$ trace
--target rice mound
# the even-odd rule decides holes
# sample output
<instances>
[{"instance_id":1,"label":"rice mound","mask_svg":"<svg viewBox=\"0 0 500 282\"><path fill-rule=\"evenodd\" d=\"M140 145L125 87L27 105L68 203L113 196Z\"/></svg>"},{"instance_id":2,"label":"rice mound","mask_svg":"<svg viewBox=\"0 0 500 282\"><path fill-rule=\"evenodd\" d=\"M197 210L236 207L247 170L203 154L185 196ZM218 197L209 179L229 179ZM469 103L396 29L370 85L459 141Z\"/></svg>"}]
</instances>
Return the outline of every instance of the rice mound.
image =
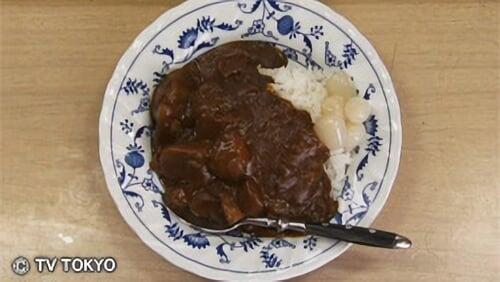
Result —
<instances>
[{"instance_id":1,"label":"rice mound","mask_svg":"<svg viewBox=\"0 0 500 282\"><path fill-rule=\"evenodd\" d=\"M321 106L323 102L327 97L326 81L333 73L328 73L321 70L314 70L306 69L291 62L287 67L283 67L274 69L259 68L259 73L270 76L276 81L272 85L273 88L280 97L289 101L298 109L308 111L314 123L321 115ZM343 181L345 176L346 168L352 161L351 156L349 152L341 153L330 151L330 158L324 165L325 171L329 177L333 188L331 194L334 199L338 197L343 186Z\"/></svg>"}]
</instances>

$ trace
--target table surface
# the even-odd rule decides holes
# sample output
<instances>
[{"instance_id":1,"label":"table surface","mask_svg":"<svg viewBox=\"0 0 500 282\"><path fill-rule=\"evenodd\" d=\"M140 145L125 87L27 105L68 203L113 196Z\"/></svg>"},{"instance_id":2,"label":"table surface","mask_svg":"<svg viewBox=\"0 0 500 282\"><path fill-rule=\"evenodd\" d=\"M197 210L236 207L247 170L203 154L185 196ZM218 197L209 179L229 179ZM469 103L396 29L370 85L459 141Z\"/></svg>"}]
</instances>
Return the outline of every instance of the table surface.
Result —
<instances>
[{"instance_id":1,"label":"table surface","mask_svg":"<svg viewBox=\"0 0 500 282\"><path fill-rule=\"evenodd\" d=\"M403 127L403 151L399 173L389 200L374 224L378 228L398 231L414 239L415 247L407 251L392 251L355 246L334 261L296 281L337 281L428 280L500 281L499 157L500 27L499 19L500 1L465 1L329 0L324 2L351 20L374 44L392 75L402 109ZM118 60L138 33L165 11L181 2L177 0L98 1L88 0L1 0L1 89L0 172L1 176L0 207L0 277L16 280L9 263L17 256L115 256L119 269L113 274L30 273L25 278L51 280L87 280L102 278L111 281L134 280L195 281L199 278L172 265L143 244L121 217L107 190L98 157L98 121L104 90Z\"/></svg>"}]
</instances>

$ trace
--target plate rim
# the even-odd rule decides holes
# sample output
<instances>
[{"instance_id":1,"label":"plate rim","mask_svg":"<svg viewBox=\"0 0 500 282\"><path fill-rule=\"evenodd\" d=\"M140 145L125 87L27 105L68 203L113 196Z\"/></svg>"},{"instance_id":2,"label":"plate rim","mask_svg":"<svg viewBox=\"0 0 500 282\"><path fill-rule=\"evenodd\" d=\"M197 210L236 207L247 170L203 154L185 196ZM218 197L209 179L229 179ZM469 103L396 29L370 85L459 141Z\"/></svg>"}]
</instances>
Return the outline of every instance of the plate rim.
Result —
<instances>
[{"instance_id":1,"label":"plate rim","mask_svg":"<svg viewBox=\"0 0 500 282\"><path fill-rule=\"evenodd\" d=\"M193 7L199 9L212 4L235 1L231 0L214 1L210 0L189 0L167 10L139 33L121 57L106 88L99 120L99 147L100 161L105 177L107 188L113 199L120 213L127 223L143 242L166 260L180 268L200 276L211 279L232 278L236 277L246 279L240 275L207 268L179 256L174 251L166 249L157 241L154 235L149 233L129 209L128 205L124 203L121 193L117 193L112 187L116 186L116 179L105 170L109 163L109 143L104 136L109 136L109 128L105 127L108 117L112 112L106 102L115 94L116 86L121 79L127 72L126 67L135 54L149 44L147 36L163 26L165 22L169 22L174 15ZM333 24L334 22L331 18L335 18L335 24L345 28L356 45L368 47L369 51L364 55L377 75L384 74L379 79L383 91L393 95L385 96L390 112L391 117L389 121L395 130L391 130L392 138L390 148L392 150L388 157L387 177L384 185L387 189L379 197L374 205L370 207L370 211L358 224L362 226L369 226L378 215L385 204L391 191L398 172L401 154L402 140L401 113L399 104L391 77L388 71L373 45L367 39L351 22L331 8L318 1L312 0L285 1L306 6L314 13L320 14ZM272 275L274 279L289 279L312 271L335 259L347 250L352 244L341 242L337 246L300 265L284 270L279 270L272 272L251 274L254 276L265 276ZM163 248L170 255L165 255L159 248ZM337 249L336 253L327 256L333 249Z\"/></svg>"}]
</instances>

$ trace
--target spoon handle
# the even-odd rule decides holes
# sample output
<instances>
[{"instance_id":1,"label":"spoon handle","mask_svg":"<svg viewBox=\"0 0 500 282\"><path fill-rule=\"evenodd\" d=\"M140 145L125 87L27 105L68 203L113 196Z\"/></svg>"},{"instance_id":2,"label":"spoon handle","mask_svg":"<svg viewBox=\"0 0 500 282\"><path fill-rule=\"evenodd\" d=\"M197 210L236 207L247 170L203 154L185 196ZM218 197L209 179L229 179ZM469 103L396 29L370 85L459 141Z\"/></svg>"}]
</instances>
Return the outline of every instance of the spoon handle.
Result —
<instances>
[{"instance_id":1,"label":"spoon handle","mask_svg":"<svg viewBox=\"0 0 500 282\"><path fill-rule=\"evenodd\" d=\"M408 238L397 234L385 231L349 225L327 224L305 224L306 233L330 238L363 245L377 247L395 249L406 249L411 247L412 243Z\"/></svg>"}]
</instances>

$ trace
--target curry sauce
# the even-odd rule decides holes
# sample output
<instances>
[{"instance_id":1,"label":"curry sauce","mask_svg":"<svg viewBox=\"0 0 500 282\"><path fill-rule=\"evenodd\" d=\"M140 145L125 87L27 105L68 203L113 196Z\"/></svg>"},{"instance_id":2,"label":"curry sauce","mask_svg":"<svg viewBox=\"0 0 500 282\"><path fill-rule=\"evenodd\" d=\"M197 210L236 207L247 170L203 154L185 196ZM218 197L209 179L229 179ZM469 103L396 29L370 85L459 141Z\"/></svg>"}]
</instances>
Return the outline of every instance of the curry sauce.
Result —
<instances>
[{"instance_id":1,"label":"curry sauce","mask_svg":"<svg viewBox=\"0 0 500 282\"><path fill-rule=\"evenodd\" d=\"M164 200L169 208L194 224L216 228L226 227L246 217L265 217L307 222L327 222L337 211L336 202L330 197L331 183L322 166L329 157L329 151L315 134L311 117L307 112L294 108L290 102L277 96L269 85L273 81L271 77L260 74L257 67L276 68L287 65L287 58L280 50L264 42L250 41L237 41L220 46L200 56L181 68L170 72L160 83L153 95L151 114L154 125L152 169L158 174L165 186Z\"/></svg>"}]
</instances>

